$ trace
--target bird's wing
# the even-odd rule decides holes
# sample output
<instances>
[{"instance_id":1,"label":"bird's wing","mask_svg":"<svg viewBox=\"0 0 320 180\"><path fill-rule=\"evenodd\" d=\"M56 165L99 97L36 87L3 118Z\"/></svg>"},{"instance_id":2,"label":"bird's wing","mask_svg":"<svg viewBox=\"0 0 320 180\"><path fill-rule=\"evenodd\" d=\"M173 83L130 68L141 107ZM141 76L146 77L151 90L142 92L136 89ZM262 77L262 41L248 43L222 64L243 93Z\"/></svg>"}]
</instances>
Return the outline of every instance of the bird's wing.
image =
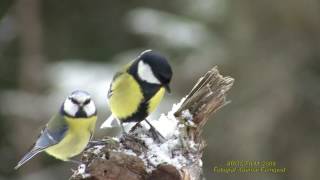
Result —
<instances>
[{"instance_id":1,"label":"bird's wing","mask_svg":"<svg viewBox=\"0 0 320 180\"><path fill-rule=\"evenodd\" d=\"M15 169L17 169L29 160L39 153L45 150L45 149L58 143L62 140L65 135L67 130L68 129L66 125L62 125L62 123L60 123L61 127L59 128L56 127L58 126L52 127L50 127L49 124L42 130L36 142L28 152L23 157L18 163ZM58 118L63 118L63 116L59 115L54 117L49 121L49 123L52 122L57 121L55 122L62 121L64 120Z\"/></svg>"},{"instance_id":2,"label":"bird's wing","mask_svg":"<svg viewBox=\"0 0 320 180\"><path fill-rule=\"evenodd\" d=\"M122 74L125 72L117 72L114 76L112 82L110 84L108 92L108 99L111 97L113 92L112 91L112 87L114 80Z\"/></svg>"},{"instance_id":3,"label":"bird's wing","mask_svg":"<svg viewBox=\"0 0 320 180\"><path fill-rule=\"evenodd\" d=\"M113 77L112 82L111 80L110 86L108 92L108 100L112 95L112 84L115 80L117 78L124 73L125 73L129 70L130 66L137 60L133 60L127 64L122 68L121 69L121 70L116 73Z\"/></svg>"}]
</instances>

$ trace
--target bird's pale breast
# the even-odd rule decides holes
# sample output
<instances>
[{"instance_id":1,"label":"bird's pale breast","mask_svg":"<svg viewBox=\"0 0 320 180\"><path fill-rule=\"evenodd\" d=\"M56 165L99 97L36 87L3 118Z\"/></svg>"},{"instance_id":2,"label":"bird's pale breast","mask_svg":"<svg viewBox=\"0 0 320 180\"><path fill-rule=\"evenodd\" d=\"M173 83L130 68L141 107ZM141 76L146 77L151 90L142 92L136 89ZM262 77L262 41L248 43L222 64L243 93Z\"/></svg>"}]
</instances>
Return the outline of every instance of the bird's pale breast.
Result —
<instances>
[{"instance_id":1,"label":"bird's pale breast","mask_svg":"<svg viewBox=\"0 0 320 180\"><path fill-rule=\"evenodd\" d=\"M45 150L47 153L59 159L67 161L70 158L79 154L84 150L87 145L94 130L97 117L95 116L88 118L76 118L78 119L66 117L66 121L68 125L68 130L66 133L65 137L57 144L53 146L52 146Z\"/></svg>"},{"instance_id":2,"label":"bird's pale breast","mask_svg":"<svg viewBox=\"0 0 320 180\"><path fill-rule=\"evenodd\" d=\"M138 110L140 104L143 99L143 92L142 92L138 83L134 78L134 77L127 73L123 73L114 80L111 87L112 93L110 97L109 98L109 103L112 113L116 118L120 119L124 119L131 116L133 114Z\"/></svg>"}]
</instances>

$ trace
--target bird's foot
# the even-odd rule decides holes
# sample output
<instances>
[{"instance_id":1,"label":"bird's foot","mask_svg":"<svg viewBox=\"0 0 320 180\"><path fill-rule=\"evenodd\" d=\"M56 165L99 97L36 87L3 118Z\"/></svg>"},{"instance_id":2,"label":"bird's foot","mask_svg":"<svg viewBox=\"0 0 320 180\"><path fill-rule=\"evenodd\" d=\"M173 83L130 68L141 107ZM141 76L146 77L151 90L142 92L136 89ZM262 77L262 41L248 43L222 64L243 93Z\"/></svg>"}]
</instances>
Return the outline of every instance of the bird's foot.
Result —
<instances>
[{"instance_id":1,"label":"bird's foot","mask_svg":"<svg viewBox=\"0 0 320 180\"><path fill-rule=\"evenodd\" d=\"M142 128L142 124L141 126L140 122L136 123L130 130L129 133L134 133L138 128Z\"/></svg>"},{"instance_id":2,"label":"bird's foot","mask_svg":"<svg viewBox=\"0 0 320 180\"><path fill-rule=\"evenodd\" d=\"M149 131L151 134L153 139L158 143L163 143L167 140L160 134L160 132L153 128L150 128Z\"/></svg>"},{"instance_id":3,"label":"bird's foot","mask_svg":"<svg viewBox=\"0 0 320 180\"><path fill-rule=\"evenodd\" d=\"M150 131L152 136L154 140L156 140L157 143L162 143L166 141L166 140L161 134L157 129L156 131L156 129L146 118L145 120L148 124L150 127L149 131Z\"/></svg>"}]
</instances>

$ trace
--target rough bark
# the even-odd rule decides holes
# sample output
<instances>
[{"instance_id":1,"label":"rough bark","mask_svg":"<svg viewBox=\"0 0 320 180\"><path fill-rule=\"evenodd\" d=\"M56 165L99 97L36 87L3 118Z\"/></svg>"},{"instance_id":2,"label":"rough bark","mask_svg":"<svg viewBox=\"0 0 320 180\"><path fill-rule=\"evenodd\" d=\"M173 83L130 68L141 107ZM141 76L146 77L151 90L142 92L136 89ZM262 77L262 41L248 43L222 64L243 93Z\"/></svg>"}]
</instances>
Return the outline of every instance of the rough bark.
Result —
<instances>
[{"instance_id":1,"label":"rough bark","mask_svg":"<svg viewBox=\"0 0 320 180\"><path fill-rule=\"evenodd\" d=\"M226 94L232 86L234 81L232 77L224 77L220 75L216 66L202 76L183 102L178 110L174 114L175 118L179 121L180 126L177 126L179 133L179 139L181 143L181 148L176 149L171 152L173 156L179 155L184 156L187 160L186 164L182 167L176 167L172 164L163 163L151 168L148 157L144 158L149 149L145 142L139 138L139 134L144 133L148 137L153 137L149 131L143 129L136 133L124 136L118 141L108 137L99 141L98 144L86 150L83 154L82 160L85 166L78 169L71 178L73 180L85 179L100 180L174 180L199 180L203 178L201 157L206 146L205 140L201 137L203 127L208 121L210 116L220 108L227 104L226 98ZM129 149L132 153L128 154Z\"/></svg>"}]
</instances>

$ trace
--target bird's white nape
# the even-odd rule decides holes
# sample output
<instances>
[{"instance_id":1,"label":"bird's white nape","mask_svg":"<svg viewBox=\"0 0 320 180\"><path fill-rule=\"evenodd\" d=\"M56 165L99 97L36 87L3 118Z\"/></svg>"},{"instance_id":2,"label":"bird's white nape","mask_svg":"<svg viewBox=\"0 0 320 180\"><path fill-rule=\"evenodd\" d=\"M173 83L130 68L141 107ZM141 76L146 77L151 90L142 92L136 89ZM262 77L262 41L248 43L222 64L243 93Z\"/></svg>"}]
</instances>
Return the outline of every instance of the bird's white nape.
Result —
<instances>
[{"instance_id":1,"label":"bird's white nape","mask_svg":"<svg viewBox=\"0 0 320 180\"><path fill-rule=\"evenodd\" d=\"M96 112L96 107L93 101L94 100L90 100L90 102L86 105L84 107L84 111L85 111L87 116L89 117L95 114Z\"/></svg>"},{"instance_id":2,"label":"bird's white nape","mask_svg":"<svg viewBox=\"0 0 320 180\"><path fill-rule=\"evenodd\" d=\"M69 98L67 98L64 103L63 108L64 112L69 115L74 117L78 111L79 110L79 106L78 105L73 103Z\"/></svg>"},{"instance_id":3,"label":"bird's white nape","mask_svg":"<svg viewBox=\"0 0 320 180\"><path fill-rule=\"evenodd\" d=\"M161 84L161 82L157 79L159 78L156 78L153 71L152 70L152 69L149 64L143 62L143 60L140 60L138 64L138 75L140 79L147 82L147 83L156 84Z\"/></svg>"}]
</instances>

